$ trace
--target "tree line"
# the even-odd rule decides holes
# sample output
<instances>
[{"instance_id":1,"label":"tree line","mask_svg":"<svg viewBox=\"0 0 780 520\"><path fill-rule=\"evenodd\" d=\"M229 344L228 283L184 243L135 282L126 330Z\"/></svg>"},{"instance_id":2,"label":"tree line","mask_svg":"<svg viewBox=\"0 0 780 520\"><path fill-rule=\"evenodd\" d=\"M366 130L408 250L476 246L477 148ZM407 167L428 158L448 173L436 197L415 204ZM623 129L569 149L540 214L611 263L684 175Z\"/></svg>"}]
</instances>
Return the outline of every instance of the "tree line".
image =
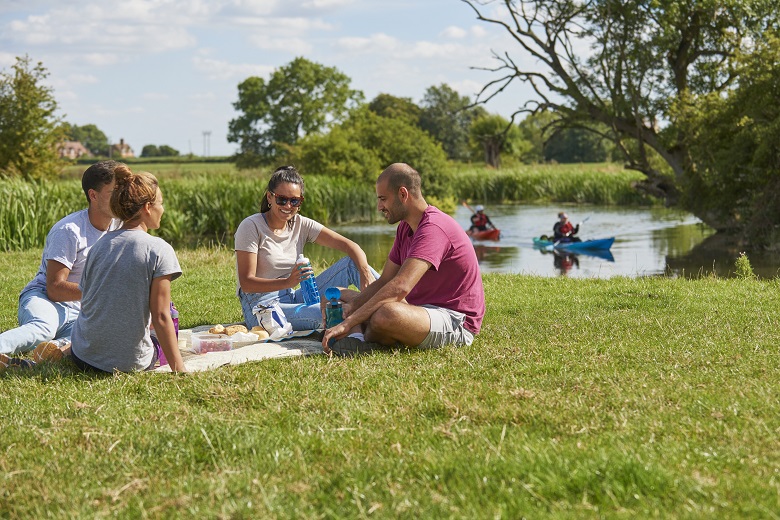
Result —
<instances>
[{"instance_id":1,"label":"tree line","mask_svg":"<svg viewBox=\"0 0 780 520\"><path fill-rule=\"evenodd\" d=\"M240 146L236 159L239 166L254 166L287 156L310 163L314 155L322 155L324 148L330 148L329 156L357 164L367 160L370 155L380 155L384 144L360 135L376 134L375 125L392 125L397 132L408 133L423 148L440 147L448 160L454 161L484 163L496 168L501 166L502 158L521 162L602 162L610 156L607 142L601 137L589 135L579 129L557 128L548 135L544 133L556 116L551 113L529 114L519 125L497 114L492 114L446 84L431 86L425 92L420 105L410 98L381 93L368 103L364 103L364 93L350 88L351 79L339 70L299 57L275 71L268 80L258 77L249 77L238 85L238 100L233 107L242 114L230 122L228 140ZM313 164L318 172L324 164ZM343 164L339 169L342 174L347 167ZM329 159L319 163L333 162Z\"/></svg>"}]
</instances>

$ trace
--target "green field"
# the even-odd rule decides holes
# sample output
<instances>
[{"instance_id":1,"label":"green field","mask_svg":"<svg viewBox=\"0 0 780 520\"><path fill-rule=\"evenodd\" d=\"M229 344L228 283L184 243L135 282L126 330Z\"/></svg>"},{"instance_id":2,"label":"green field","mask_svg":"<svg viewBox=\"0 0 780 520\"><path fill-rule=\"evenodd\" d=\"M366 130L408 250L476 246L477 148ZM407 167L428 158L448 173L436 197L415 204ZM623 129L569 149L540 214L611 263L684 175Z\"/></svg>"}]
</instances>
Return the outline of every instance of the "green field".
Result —
<instances>
[{"instance_id":1,"label":"green field","mask_svg":"<svg viewBox=\"0 0 780 520\"><path fill-rule=\"evenodd\" d=\"M0 516L11 518L138 517L271 518L776 518L780 507L780 387L779 356L780 282L708 277L696 280L655 278L591 280L486 274L487 313L482 332L471 347L430 352L404 351L341 360L320 356L257 362L186 376L135 374L100 377L78 373L68 361L0 375L3 444ZM239 320L232 252L223 248L179 251L184 276L172 284L183 327ZM0 328L15 324L15 295L36 269L39 251L0 254Z\"/></svg>"}]
</instances>

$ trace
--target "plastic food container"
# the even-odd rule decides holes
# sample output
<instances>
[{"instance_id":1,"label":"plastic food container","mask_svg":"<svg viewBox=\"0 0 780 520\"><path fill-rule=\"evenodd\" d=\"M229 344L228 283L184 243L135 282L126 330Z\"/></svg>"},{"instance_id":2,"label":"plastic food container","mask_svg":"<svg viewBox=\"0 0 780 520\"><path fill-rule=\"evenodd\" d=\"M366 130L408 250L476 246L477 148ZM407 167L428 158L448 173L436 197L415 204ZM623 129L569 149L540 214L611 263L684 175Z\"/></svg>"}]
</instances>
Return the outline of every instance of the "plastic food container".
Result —
<instances>
[{"instance_id":1,"label":"plastic food container","mask_svg":"<svg viewBox=\"0 0 780 520\"><path fill-rule=\"evenodd\" d=\"M192 347L192 351L196 353L203 354L210 352L228 351L233 349L233 342L232 337L224 334L195 333L191 335Z\"/></svg>"}]
</instances>

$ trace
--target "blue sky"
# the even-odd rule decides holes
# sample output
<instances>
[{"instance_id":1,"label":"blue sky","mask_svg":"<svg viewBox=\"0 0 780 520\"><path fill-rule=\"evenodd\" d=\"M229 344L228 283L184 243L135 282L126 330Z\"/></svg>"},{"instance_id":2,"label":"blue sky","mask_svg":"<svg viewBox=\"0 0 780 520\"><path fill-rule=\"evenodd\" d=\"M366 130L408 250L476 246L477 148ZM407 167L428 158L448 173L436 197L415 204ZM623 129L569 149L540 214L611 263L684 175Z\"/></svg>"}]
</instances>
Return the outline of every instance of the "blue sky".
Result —
<instances>
[{"instance_id":1,"label":"blue sky","mask_svg":"<svg viewBox=\"0 0 780 520\"><path fill-rule=\"evenodd\" d=\"M115 143L122 137L139 155L144 144L169 145L186 154L230 155L237 147L227 141L227 123L238 115L231 104L237 99L237 85L249 76L269 77L272 71L299 56L340 70L352 79L352 87L363 91L368 101L381 92L420 101L428 87L445 83L469 98L496 75L472 67L496 67L491 51L510 51L519 62L528 60L500 29L477 20L470 7L459 0L3 0L0 4L0 68L7 70L21 54L43 63L65 120L75 125L96 124ZM507 117L530 97L530 91L517 86L486 105L487 110ZM203 132L210 131L207 150Z\"/></svg>"}]
</instances>

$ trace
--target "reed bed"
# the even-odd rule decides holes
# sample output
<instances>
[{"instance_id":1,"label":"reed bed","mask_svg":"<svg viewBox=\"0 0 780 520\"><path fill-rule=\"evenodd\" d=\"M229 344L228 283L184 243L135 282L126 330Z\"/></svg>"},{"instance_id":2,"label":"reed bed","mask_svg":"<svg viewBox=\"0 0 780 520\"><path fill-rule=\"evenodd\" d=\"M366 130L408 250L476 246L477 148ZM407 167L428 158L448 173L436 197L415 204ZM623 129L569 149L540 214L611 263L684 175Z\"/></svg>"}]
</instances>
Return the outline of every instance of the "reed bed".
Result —
<instances>
[{"instance_id":1,"label":"reed bed","mask_svg":"<svg viewBox=\"0 0 780 520\"><path fill-rule=\"evenodd\" d=\"M461 199L471 199L494 203L523 202L547 202L610 205L652 205L658 201L635 190L632 185L644 178L641 173L626 170L614 164L603 164L571 165L534 165L498 170L492 170L481 167L463 169L452 175L451 182L455 195Z\"/></svg>"},{"instance_id":2,"label":"reed bed","mask_svg":"<svg viewBox=\"0 0 780 520\"><path fill-rule=\"evenodd\" d=\"M150 163L142 166L158 176L165 196L166 213L160 235L177 247L214 244L229 245L236 228L245 217L258 211L269 173L259 170L238 172L232 164L219 163L206 165L186 163L166 165ZM465 168L454 166L447 174L447 194L424 192L444 210L454 207L453 198L483 201L487 203L536 202L587 203L606 205L651 205L653 200L636 192L631 184L641 179L641 175L610 164L592 165L542 165L493 170L482 167ZM0 251L17 251L43 246L48 230L62 217L85 206L79 180L67 178L43 183L29 183L17 180L0 180L0 194L7 203L0 211ZM374 184L306 174L306 200L301 210L302 214L329 225L353 222L375 222L379 220Z\"/></svg>"}]
</instances>

